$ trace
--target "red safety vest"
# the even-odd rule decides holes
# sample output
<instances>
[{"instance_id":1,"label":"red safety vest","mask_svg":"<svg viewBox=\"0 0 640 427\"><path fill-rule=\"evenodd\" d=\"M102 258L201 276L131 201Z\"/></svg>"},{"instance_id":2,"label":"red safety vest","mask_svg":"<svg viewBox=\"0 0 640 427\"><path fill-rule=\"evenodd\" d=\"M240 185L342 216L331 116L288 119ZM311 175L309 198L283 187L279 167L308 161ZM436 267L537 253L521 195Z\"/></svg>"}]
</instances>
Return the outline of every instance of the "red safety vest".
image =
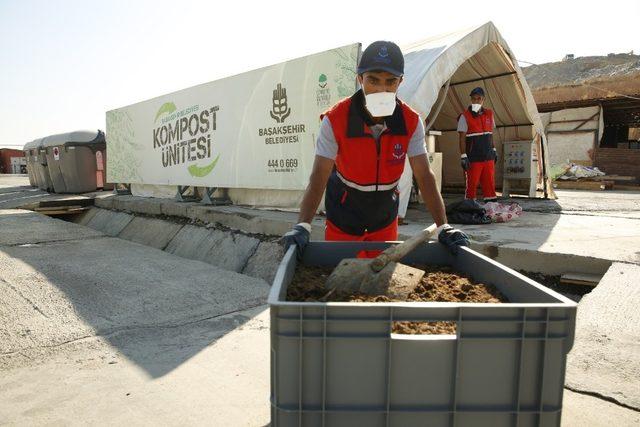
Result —
<instances>
[{"instance_id":1,"label":"red safety vest","mask_svg":"<svg viewBox=\"0 0 640 427\"><path fill-rule=\"evenodd\" d=\"M466 135L466 154L471 162L491 160L494 158L493 151L493 144L492 137L494 120L493 115L493 110L482 108L479 113L473 113L470 107L462 113L466 120L468 129Z\"/></svg>"},{"instance_id":2,"label":"red safety vest","mask_svg":"<svg viewBox=\"0 0 640 427\"><path fill-rule=\"evenodd\" d=\"M358 91L353 96L338 103L325 114L330 121L338 147L334 170L327 185L325 200L327 219L346 233L358 235L382 229L396 219L398 207L398 193L396 187L403 172L409 141L418 126L419 115L399 99L393 114L385 119L386 128L377 141L372 134L369 126L374 124L365 109L363 91Z\"/></svg>"}]
</instances>

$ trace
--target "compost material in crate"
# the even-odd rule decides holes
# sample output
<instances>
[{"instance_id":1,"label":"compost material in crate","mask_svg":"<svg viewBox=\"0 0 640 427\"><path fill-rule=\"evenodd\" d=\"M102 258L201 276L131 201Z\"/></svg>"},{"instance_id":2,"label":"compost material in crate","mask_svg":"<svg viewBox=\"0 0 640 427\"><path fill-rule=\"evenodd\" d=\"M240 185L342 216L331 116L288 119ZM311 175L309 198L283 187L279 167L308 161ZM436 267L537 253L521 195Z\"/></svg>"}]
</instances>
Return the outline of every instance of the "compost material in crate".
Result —
<instances>
[{"instance_id":1,"label":"compost material in crate","mask_svg":"<svg viewBox=\"0 0 640 427\"><path fill-rule=\"evenodd\" d=\"M293 247L287 252L276 275L269 298L271 317L271 425L276 426L352 426L356 425L379 426L431 425L444 426L506 426L513 425L560 426L566 357L573 344L576 304L530 279L465 247L454 257L441 245L435 242L422 245L401 261L409 265L428 264L451 268L456 274L473 279L478 284L492 285L508 301L500 303L422 301L388 301L380 297L373 302L355 299L344 301L320 301L305 294L302 302L288 297L299 264L331 270L344 258L352 258L361 250L383 250L389 243L347 242L312 242L306 247L302 261L298 261ZM407 335L398 328L411 327L411 322L434 322L431 328L441 328L445 334ZM445 296L431 289L433 299ZM446 332L453 322L456 334Z\"/></svg>"},{"instance_id":2,"label":"compost material in crate","mask_svg":"<svg viewBox=\"0 0 640 427\"><path fill-rule=\"evenodd\" d=\"M328 292L325 286L325 281L332 271L332 267L318 267L299 265L287 291L287 301L326 302L425 302L433 301L448 302L500 303L508 301L494 286L478 283L463 275L457 274L447 267L424 266L416 265L415 267L425 272L420 282L403 297L391 295L373 295L335 288ZM407 321L401 322L395 321L392 325L392 332L402 334L456 334L456 322L437 321L429 322Z\"/></svg>"},{"instance_id":3,"label":"compost material in crate","mask_svg":"<svg viewBox=\"0 0 640 427\"><path fill-rule=\"evenodd\" d=\"M337 290L326 291L325 282L332 271L332 267L320 267L299 265L287 290L287 301L326 302L400 302L404 301L423 302L431 301L454 302L500 303L509 301L492 285L479 283L464 275L458 274L448 267L436 266L415 265L414 267L423 270L425 274L419 284L412 289L404 299L391 295L369 295L355 291Z\"/></svg>"}]
</instances>

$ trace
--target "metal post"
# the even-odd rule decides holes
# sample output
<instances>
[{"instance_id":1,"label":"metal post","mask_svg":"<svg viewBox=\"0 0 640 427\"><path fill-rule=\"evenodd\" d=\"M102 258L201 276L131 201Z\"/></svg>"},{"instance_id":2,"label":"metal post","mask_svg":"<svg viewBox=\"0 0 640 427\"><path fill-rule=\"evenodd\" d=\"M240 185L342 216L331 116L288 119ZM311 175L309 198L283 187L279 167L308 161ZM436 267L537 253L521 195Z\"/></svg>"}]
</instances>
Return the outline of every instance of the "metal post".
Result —
<instances>
[{"instance_id":1,"label":"metal post","mask_svg":"<svg viewBox=\"0 0 640 427\"><path fill-rule=\"evenodd\" d=\"M213 197L213 194L220 188L216 187L205 187L203 196L200 201L202 204L209 205L218 206L227 205L231 204L231 200L228 198L228 194L227 189L221 189L223 194L219 197Z\"/></svg>"},{"instance_id":2,"label":"metal post","mask_svg":"<svg viewBox=\"0 0 640 427\"><path fill-rule=\"evenodd\" d=\"M195 186L194 189L194 195L190 196L188 196L185 194L190 187L191 186L182 186L178 185L177 188L177 192L175 198L178 202L189 202L198 201L198 199L195 195Z\"/></svg>"}]
</instances>

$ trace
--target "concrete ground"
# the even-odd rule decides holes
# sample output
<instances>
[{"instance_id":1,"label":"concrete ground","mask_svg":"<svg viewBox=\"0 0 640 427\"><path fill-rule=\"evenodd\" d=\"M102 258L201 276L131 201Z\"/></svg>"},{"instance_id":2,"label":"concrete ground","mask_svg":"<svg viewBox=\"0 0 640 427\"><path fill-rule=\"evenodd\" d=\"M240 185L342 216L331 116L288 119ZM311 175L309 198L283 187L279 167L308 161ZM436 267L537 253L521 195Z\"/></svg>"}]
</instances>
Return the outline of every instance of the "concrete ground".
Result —
<instances>
[{"instance_id":1,"label":"concrete ground","mask_svg":"<svg viewBox=\"0 0 640 427\"><path fill-rule=\"evenodd\" d=\"M28 211L6 208L59 195L38 195L26 187L15 187L25 181L0 175L0 425L167 425L239 425L262 426L269 424L269 365L268 308L264 302L268 287L265 281L189 258L192 251L180 248L195 231L186 225L164 251L111 236L120 234L139 215L179 216L257 234L281 235L295 220L295 214L238 207L209 207L102 193L84 195L106 209L128 211L84 218L107 226L99 230L57 220ZM579 304L575 347L569 357L562 426L640 426L640 386L638 380L640 325L637 318L637 266L632 263L640 245L634 195L612 193L610 202L598 199L598 215L585 208L590 198L606 198L606 192L597 195L560 192L558 202L522 201L526 216L512 223L467 228L474 238L476 248L502 259L534 258L534 252L543 252L544 262L558 256L562 261L543 268L577 268L594 263L598 270L612 266L600 285ZM401 232L410 235L430 220L414 208ZM596 228L598 238L592 248L584 249ZM315 235L320 234L322 218L316 219ZM500 253L501 246L515 245L510 251ZM172 234L166 227L156 224L159 229ZM259 256L268 260L270 251Z\"/></svg>"},{"instance_id":2,"label":"concrete ground","mask_svg":"<svg viewBox=\"0 0 640 427\"><path fill-rule=\"evenodd\" d=\"M569 390L565 389L563 399L562 427L630 427L640 425L640 412L626 408L599 398L584 394L576 393Z\"/></svg>"},{"instance_id":3,"label":"concrete ground","mask_svg":"<svg viewBox=\"0 0 640 427\"><path fill-rule=\"evenodd\" d=\"M0 189L25 189L31 189L29 182L28 175L24 174L0 174Z\"/></svg>"},{"instance_id":4,"label":"concrete ground","mask_svg":"<svg viewBox=\"0 0 640 427\"><path fill-rule=\"evenodd\" d=\"M629 407L640 408L640 336L637 329L640 324L640 265L615 263L608 271L596 288L581 300L577 316L577 331L575 343L569 357L566 383L571 389L587 391L611 398Z\"/></svg>"},{"instance_id":5,"label":"concrete ground","mask_svg":"<svg viewBox=\"0 0 640 427\"><path fill-rule=\"evenodd\" d=\"M111 425L115 426L200 425L263 426L269 424L269 361L268 308L261 306L223 316L191 322L180 322L162 327L133 328L102 337L89 337L47 350L35 360L28 359L8 370L2 370L0 377L0 425Z\"/></svg>"},{"instance_id":6,"label":"concrete ground","mask_svg":"<svg viewBox=\"0 0 640 427\"><path fill-rule=\"evenodd\" d=\"M94 197L94 193L86 193L83 195L73 195L51 194L37 188L31 187L27 175L9 174L0 174L0 209L16 208L46 200L83 199L89 199Z\"/></svg>"},{"instance_id":7,"label":"concrete ground","mask_svg":"<svg viewBox=\"0 0 640 427\"><path fill-rule=\"evenodd\" d=\"M268 391L268 312L265 301L269 286L262 280L218 268L204 262L187 260L150 247L107 236L88 228L20 210L0 210L0 419L0 425L109 425L208 424L213 421L222 425L266 425L269 418Z\"/></svg>"},{"instance_id":8,"label":"concrete ground","mask_svg":"<svg viewBox=\"0 0 640 427\"><path fill-rule=\"evenodd\" d=\"M484 225L455 225L471 236L473 248L513 268L559 275L570 272L604 274L613 261L640 263L640 192L580 191L556 191L558 200L548 200L517 198L509 201L519 203L524 211L522 216L508 223ZM407 212L408 224L400 227L400 236L407 237L416 233L433 220L422 206L413 205ZM453 202L453 197L447 197L445 203Z\"/></svg>"}]
</instances>

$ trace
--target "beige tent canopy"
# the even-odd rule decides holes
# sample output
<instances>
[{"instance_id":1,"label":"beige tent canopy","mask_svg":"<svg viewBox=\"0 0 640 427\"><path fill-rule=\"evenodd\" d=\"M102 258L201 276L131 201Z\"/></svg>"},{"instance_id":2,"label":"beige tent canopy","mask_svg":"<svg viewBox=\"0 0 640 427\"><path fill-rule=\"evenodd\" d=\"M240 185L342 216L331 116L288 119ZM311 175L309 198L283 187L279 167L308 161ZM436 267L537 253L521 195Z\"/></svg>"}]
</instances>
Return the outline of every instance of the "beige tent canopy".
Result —
<instances>
[{"instance_id":1,"label":"beige tent canopy","mask_svg":"<svg viewBox=\"0 0 640 427\"><path fill-rule=\"evenodd\" d=\"M535 143L540 160L535 166L538 170L538 186L543 196L554 197L547 175L548 169L546 139L534 99L514 55L494 25L490 22L476 28L455 32L431 38L403 47L405 58L405 76L399 90L399 97L410 105L432 124L431 129L444 132L438 139L436 150L443 152L443 187L464 186L464 178L459 162L458 135L456 131L458 115L469 105L469 94L473 88L479 86L484 88L486 95L485 105L494 111L497 129L494 133L494 143L502 159L502 142L527 140ZM501 161L496 169L496 183L499 188L502 182L502 172Z\"/></svg>"}]
</instances>

